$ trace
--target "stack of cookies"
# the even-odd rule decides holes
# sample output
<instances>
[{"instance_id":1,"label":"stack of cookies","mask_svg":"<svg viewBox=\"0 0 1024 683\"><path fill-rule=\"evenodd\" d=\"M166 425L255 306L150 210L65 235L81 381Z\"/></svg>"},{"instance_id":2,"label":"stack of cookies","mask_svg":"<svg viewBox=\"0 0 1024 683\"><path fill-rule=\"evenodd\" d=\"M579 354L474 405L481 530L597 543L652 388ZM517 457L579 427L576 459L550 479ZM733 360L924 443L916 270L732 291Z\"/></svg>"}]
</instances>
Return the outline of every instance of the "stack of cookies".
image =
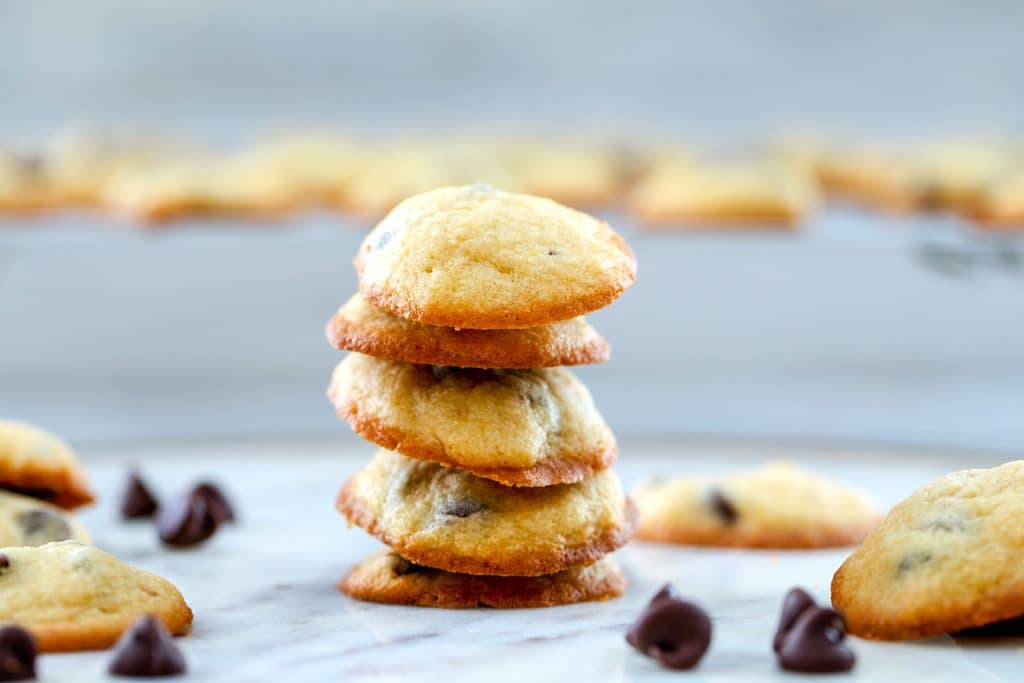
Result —
<instances>
[{"instance_id":1,"label":"stack of cookies","mask_svg":"<svg viewBox=\"0 0 1024 683\"><path fill-rule=\"evenodd\" d=\"M392 548L359 564L341 581L340 590L354 598L379 602L444 607L520 607L553 605L614 597L624 590L625 578L607 554L626 543L635 525L635 510L610 467L618 454L615 440L582 383L561 366L606 361L608 343L580 316L609 304L635 281L636 262L629 248L607 224L551 201L477 185L434 190L403 201L367 236L355 260L360 292L340 308L327 328L333 346L353 352L336 368L328 393L338 412L358 434L383 448L343 486L337 501L338 511Z\"/></svg>"}]
</instances>

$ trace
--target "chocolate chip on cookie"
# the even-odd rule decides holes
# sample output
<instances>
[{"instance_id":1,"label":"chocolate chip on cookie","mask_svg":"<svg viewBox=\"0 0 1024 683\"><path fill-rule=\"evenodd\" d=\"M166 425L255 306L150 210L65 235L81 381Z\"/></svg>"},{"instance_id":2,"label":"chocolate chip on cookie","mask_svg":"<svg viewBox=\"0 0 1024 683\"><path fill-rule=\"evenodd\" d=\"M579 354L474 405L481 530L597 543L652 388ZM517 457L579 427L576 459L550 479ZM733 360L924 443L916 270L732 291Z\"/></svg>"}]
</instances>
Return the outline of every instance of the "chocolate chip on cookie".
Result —
<instances>
[{"instance_id":1,"label":"chocolate chip on cookie","mask_svg":"<svg viewBox=\"0 0 1024 683\"><path fill-rule=\"evenodd\" d=\"M10 567L10 561L8 557L4 554L0 554L0 573L1 571Z\"/></svg>"},{"instance_id":2,"label":"chocolate chip on cookie","mask_svg":"<svg viewBox=\"0 0 1024 683\"><path fill-rule=\"evenodd\" d=\"M627 632L626 640L638 651L657 660L663 666L674 669L690 669L696 666L710 645L712 630L711 620L698 605L676 598L670 586L666 586L656 595Z\"/></svg>"},{"instance_id":3,"label":"chocolate chip on cookie","mask_svg":"<svg viewBox=\"0 0 1024 683\"><path fill-rule=\"evenodd\" d=\"M123 486L121 497L120 512L122 519L150 518L155 514L158 508L158 503L155 497L143 481L138 473L132 471L127 477Z\"/></svg>"},{"instance_id":4,"label":"chocolate chip on cookie","mask_svg":"<svg viewBox=\"0 0 1024 683\"><path fill-rule=\"evenodd\" d=\"M844 672L853 668L856 658L845 642L846 630L842 617L834 610L811 605L806 608L796 619L784 636L778 651L778 662L783 669L800 672L817 673Z\"/></svg>"},{"instance_id":5,"label":"chocolate chip on cookie","mask_svg":"<svg viewBox=\"0 0 1024 683\"><path fill-rule=\"evenodd\" d=\"M466 518L485 510L485 505L481 502L477 500L466 498L461 499L445 501L441 508L441 515L450 516L461 518Z\"/></svg>"},{"instance_id":6,"label":"chocolate chip on cookie","mask_svg":"<svg viewBox=\"0 0 1024 683\"><path fill-rule=\"evenodd\" d=\"M739 514L735 506L724 494L720 489L715 488L709 491L707 498L708 504L714 514L718 517L727 525L732 525L738 520Z\"/></svg>"},{"instance_id":7,"label":"chocolate chip on cookie","mask_svg":"<svg viewBox=\"0 0 1024 683\"><path fill-rule=\"evenodd\" d=\"M151 615L144 615L138 619L117 643L115 655L109 666L108 672L114 676L137 677L161 677L182 675L186 670L186 664L183 656L168 632L159 619Z\"/></svg>"},{"instance_id":8,"label":"chocolate chip on cookie","mask_svg":"<svg viewBox=\"0 0 1024 683\"><path fill-rule=\"evenodd\" d=\"M25 545L41 545L45 543L70 539L73 535L72 529L65 519L57 512L41 508L22 511L17 518L23 534Z\"/></svg>"},{"instance_id":9,"label":"chocolate chip on cookie","mask_svg":"<svg viewBox=\"0 0 1024 683\"><path fill-rule=\"evenodd\" d=\"M36 679L35 665L37 650L35 639L26 629L16 625L0 626L0 681L16 681Z\"/></svg>"},{"instance_id":10,"label":"chocolate chip on cookie","mask_svg":"<svg viewBox=\"0 0 1024 683\"><path fill-rule=\"evenodd\" d=\"M174 499L160 508L157 520L159 537L162 542L168 545L183 547L196 545L210 538L217 530L218 524L210 508L208 497L193 491Z\"/></svg>"}]
</instances>

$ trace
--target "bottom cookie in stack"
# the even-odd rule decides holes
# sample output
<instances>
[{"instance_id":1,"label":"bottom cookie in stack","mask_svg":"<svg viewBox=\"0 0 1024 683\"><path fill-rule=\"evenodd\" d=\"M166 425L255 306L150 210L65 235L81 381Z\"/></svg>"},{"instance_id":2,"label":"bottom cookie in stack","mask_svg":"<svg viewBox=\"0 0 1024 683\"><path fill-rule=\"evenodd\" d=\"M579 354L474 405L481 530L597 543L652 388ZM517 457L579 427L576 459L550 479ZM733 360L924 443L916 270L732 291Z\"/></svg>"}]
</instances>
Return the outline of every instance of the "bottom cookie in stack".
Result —
<instances>
[{"instance_id":1,"label":"bottom cookie in stack","mask_svg":"<svg viewBox=\"0 0 1024 683\"><path fill-rule=\"evenodd\" d=\"M395 557L379 556L363 562L341 581L340 590L353 597L381 602L452 607L478 606L521 607L563 604L614 597L625 589L625 580L615 563L604 556L625 544L636 525L636 512L614 473L608 469L577 483L538 488L507 487L458 470L382 450L343 487L336 506L352 523L362 527L393 548Z\"/></svg>"}]
</instances>

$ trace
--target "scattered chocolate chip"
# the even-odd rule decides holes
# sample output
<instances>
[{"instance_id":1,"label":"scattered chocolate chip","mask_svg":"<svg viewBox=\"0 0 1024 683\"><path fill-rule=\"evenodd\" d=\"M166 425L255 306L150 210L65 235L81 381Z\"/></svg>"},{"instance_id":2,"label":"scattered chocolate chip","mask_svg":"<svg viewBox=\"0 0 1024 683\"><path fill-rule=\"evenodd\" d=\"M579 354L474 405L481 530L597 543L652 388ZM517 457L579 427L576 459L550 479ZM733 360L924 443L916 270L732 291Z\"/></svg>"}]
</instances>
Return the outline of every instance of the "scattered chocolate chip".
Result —
<instances>
[{"instance_id":1,"label":"scattered chocolate chip","mask_svg":"<svg viewBox=\"0 0 1024 683\"><path fill-rule=\"evenodd\" d=\"M0 681L12 681L36 679L35 664L37 649L34 637L25 629L16 625L10 625L0 628Z\"/></svg>"},{"instance_id":2,"label":"scattered chocolate chip","mask_svg":"<svg viewBox=\"0 0 1024 683\"><path fill-rule=\"evenodd\" d=\"M193 489L193 494L205 497L210 511L214 517L218 525L227 522L234 522L236 517L232 506L223 492L215 485L208 482L202 482Z\"/></svg>"},{"instance_id":3,"label":"scattered chocolate chip","mask_svg":"<svg viewBox=\"0 0 1024 683\"><path fill-rule=\"evenodd\" d=\"M778 654L783 640L788 633L799 616L810 607L815 607L816 603L810 594L800 588L793 588L787 594L784 600L778 626L773 641L773 650Z\"/></svg>"},{"instance_id":4,"label":"scattered chocolate chip","mask_svg":"<svg viewBox=\"0 0 1024 683\"><path fill-rule=\"evenodd\" d=\"M642 653L655 659L665 667L676 669L689 669L695 667L710 645L712 628L710 619L700 607L676 597L670 586L666 586L656 595L627 632L626 639L633 647Z\"/></svg>"},{"instance_id":5,"label":"scattered chocolate chip","mask_svg":"<svg viewBox=\"0 0 1024 683\"><path fill-rule=\"evenodd\" d=\"M59 513L45 509L31 509L18 514L18 522L23 531L25 544L30 545L41 545L49 542L66 540L72 537L72 532L68 523Z\"/></svg>"},{"instance_id":6,"label":"scattered chocolate chip","mask_svg":"<svg viewBox=\"0 0 1024 683\"><path fill-rule=\"evenodd\" d=\"M486 508L483 503L477 500L473 499L462 498L457 500L448 501L442 506L441 513L444 515L465 518L482 511Z\"/></svg>"},{"instance_id":7,"label":"scattered chocolate chip","mask_svg":"<svg viewBox=\"0 0 1024 683\"><path fill-rule=\"evenodd\" d=\"M124 633L117 643L115 655L108 669L110 675L132 677L160 677L182 675L186 670L186 664L183 656L164 626L157 618L151 615L144 615L137 620L129 630Z\"/></svg>"},{"instance_id":8,"label":"scattered chocolate chip","mask_svg":"<svg viewBox=\"0 0 1024 683\"><path fill-rule=\"evenodd\" d=\"M707 502L713 512L727 525L733 525L738 519L738 512L732 502L718 489L712 489L708 494Z\"/></svg>"},{"instance_id":9,"label":"scattered chocolate chip","mask_svg":"<svg viewBox=\"0 0 1024 683\"><path fill-rule=\"evenodd\" d=\"M392 570L396 576L400 576L417 573L421 573L427 571L427 568L421 566L413 563L400 556L395 553L392 565Z\"/></svg>"},{"instance_id":10,"label":"scattered chocolate chip","mask_svg":"<svg viewBox=\"0 0 1024 683\"><path fill-rule=\"evenodd\" d=\"M785 636L778 652L779 665L785 670L809 673L825 673L849 671L855 665L855 655L844 642L846 635L845 623L840 615L832 609L815 606L810 606L801 613Z\"/></svg>"},{"instance_id":11,"label":"scattered chocolate chip","mask_svg":"<svg viewBox=\"0 0 1024 683\"><path fill-rule=\"evenodd\" d=\"M218 527L217 521L211 511L206 497L193 491L177 498L160 508L157 518L158 533L161 541L168 545L185 547L199 544L212 536Z\"/></svg>"},{"instance_id":12,"label":"scattered chocolate chip","mask_svg":"<svg viewBox=\"0 0 1024 683\"><path fill-rule=\"evenodd\" d=\"M147 486L136 472L131 472L126 478L121 495L120 512L122 519L150 518L155 514L158 508L158 502Z\"/></svg>"},{"instance_id":13,"label":"scattered chocolate chip","mask_svg":"<svg viewBox=\"0 0 1024 683\"><path fill-rule=\"evenodd\" d=\"M897 567L897 575L901 576L906 573L915 569L922 564L926 564L932 561L933 557L932 553L925 551L921 551L908 554L902 558Z\"/></svg>"}]
</instances>

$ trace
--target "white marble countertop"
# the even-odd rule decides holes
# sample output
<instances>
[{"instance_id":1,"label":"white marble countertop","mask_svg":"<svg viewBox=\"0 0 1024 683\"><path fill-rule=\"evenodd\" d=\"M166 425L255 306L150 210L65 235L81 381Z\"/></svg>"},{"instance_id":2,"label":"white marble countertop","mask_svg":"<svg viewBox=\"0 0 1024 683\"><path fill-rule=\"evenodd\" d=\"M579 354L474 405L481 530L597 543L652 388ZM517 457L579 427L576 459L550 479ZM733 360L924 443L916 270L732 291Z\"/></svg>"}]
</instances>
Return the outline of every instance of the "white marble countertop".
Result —
<instances>
[{"instance_id":1,"label":"white marble countertop","mask_svg":"<svg viewBox=\"0 0 1024 683\"><path fill-rule=\"evenodd\" d=\"M782 595L793 585L803 585L825 600L829 579L846 552L747 552L670 548L634 543L617 554L631 581L627 595L614 601L536 610L439 610L358 603L335 592L335 584L348 566L378 547L361 529L348 530L331 505L338 486L374 451L370 445L356 449L329 442L297 440L272 442L196 442L83 445L81 449L102 500L82 516L100 546L126 560L166 576L179 586L196 614L192 637L179 640L190 666L189 680L242 681L484 681L630 681L664 679L715 681L808 680L778 671L769 647ZM775 447L703 443L665 444L624 443L618 468L628 486L652 472L710 471L781 456L804 462L870 490L885 504L893 503L918 485L952 469L993 464L986 458L961 455L850 451L802 446ZM241 520L198 549L173 551L162 549L151 525L116 520L116 491L128 463L139 463L147 478L162 495L173 494L200 477L214 477L225 485L238 507ZM907 644L877 644L852 639L859 661L852 675L829 680L905 681L1015 680L1019 676L1024 640L972 641L946 638ZM696 672L662 671L653 661L637 655L623 642L624 629L659 586L667 580L710 612L715 628L711 649ZM43 656L38 664L42 681L104 681L109 652Z\"/></svg>"}]
</instances>

